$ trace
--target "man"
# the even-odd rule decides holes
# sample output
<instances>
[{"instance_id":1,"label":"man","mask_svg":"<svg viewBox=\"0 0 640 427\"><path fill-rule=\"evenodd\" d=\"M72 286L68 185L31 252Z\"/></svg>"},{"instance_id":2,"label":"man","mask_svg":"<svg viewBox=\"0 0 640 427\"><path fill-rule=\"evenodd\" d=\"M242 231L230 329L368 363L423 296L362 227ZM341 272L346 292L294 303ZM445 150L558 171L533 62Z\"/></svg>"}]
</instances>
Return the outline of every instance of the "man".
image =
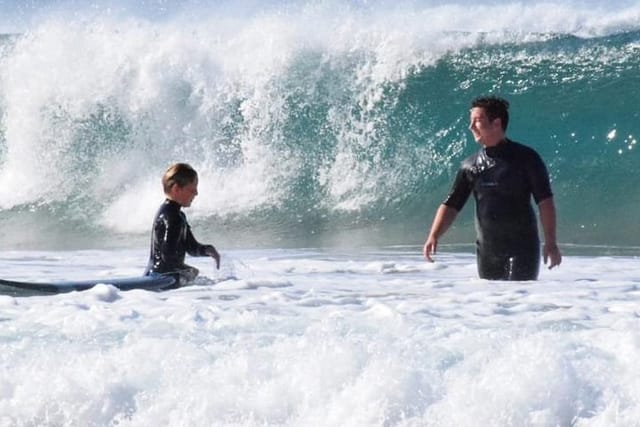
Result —
<instances>
[{"instance_id":1,"label":"man","mask_svg":"<svg viewBox=\"0 0 640 427\"><path fill-rule=\"evenodd\" d=\"M532 195L538 207L545 240L542 251L545 264L549 261L549 269L559 265L562 257L556 242L556 217L554 201L546 168L540 157L533 149L508 139L506 133L509 119L508 110L509 104L506 100L495 97L479 97L472 102L469 128L475 139L482 147L477 153L464 160L454 182L451 192L437 211L429 234L423 248L423 254L427 260L432 261L437 249L438 240L448 229L472 192L476 201L477 261L479 277L492 280L537 280L540 264L540 244L535 214L531 205Z\"/></svg>"}]
</instances>

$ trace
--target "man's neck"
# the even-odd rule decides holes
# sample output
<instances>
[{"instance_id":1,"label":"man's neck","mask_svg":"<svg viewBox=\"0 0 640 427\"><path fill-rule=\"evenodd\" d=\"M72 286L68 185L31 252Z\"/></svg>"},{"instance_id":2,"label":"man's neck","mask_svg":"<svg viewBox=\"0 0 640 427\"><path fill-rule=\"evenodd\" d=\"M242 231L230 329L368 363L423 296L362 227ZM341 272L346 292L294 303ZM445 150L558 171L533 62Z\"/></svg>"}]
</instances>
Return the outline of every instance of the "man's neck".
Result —
<instances>
[{"instance_id":1,"label":"man's neck","mask_svg":"<svg viewBox=\"0 0 640 427\"><path fill-rule=\"evenodd\" d=\"M506 142L507 140L506 136L503 134L498 137L495 138L490 141L484 142L482 145L486 148L494 147L502 143L502 142Z\"/></svg>"}]
</instances>

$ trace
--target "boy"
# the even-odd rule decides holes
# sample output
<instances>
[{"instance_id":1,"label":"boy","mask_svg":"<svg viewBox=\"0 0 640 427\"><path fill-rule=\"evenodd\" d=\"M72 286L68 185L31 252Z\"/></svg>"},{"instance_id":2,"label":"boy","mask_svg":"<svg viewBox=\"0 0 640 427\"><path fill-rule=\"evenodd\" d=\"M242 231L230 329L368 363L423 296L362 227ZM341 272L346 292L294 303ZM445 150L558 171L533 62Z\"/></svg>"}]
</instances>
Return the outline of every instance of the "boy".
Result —
<instances>
[{"instance_id":1,"label":"boy","mask_svg":"<svg viewBox=\"0 0 640 427\"><path fill-rule=\"evenodd\" d=\"M150 258L144 275L157 274L171 274L177 279L176 287L195 279L199 272L197 268L184 264L185 253L194 256L210 256L215 259L218 270L220 263L220 256L214 246L200 244L194 237L185 215L181 210L182 207L189 207L197 194L198 178L197 173L190 165L183 163L176 163L168 168L162 179L163 187L166 199L157 212L152 227Z\"/></svg>"}]
</instances>

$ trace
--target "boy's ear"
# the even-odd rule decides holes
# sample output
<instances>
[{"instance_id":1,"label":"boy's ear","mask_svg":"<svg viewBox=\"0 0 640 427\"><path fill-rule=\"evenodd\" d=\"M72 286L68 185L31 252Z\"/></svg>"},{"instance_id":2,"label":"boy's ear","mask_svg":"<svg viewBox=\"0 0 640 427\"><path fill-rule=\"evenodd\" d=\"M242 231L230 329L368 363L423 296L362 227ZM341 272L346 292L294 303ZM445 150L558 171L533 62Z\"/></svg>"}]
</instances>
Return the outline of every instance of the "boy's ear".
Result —
<instances>
[{"instance_id":1,"label":"boy's ear","mask_svg":"<svg viewBox=\"0 0 640 427\"><path fill-rule=\"evenodd\" d=\"M175 195L179 187L177 184L178 183L173 183L170 187L167 193L168 197L169 196Z\"/></svg>"}]
</instances>

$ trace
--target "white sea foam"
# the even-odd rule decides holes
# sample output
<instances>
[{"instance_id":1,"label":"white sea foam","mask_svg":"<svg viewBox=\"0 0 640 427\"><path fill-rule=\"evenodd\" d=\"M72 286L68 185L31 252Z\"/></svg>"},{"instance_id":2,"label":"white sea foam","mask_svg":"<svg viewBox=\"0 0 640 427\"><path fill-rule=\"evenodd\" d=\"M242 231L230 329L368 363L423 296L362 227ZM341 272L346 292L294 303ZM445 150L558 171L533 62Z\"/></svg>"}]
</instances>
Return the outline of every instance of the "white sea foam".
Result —
<instances>
[{"instance_id":1,"label":"white sea foam","mask_svg":"<svg viewBox=\"0 0 640 427\"><path fill-rule=\"evenodd\" d=\"M554 426L634 426L640 417L640 395L637 360L640 355L640 282L636 276L637 257L567 256L559 269L543 270L538 282L494 282L477 279L473 255L440 253L436 264L425 264L417 247L351 251L329 250L271 250L224 253L222 270L216 272L210 259L192 259L203 275L194 286L158 293L143 291L122 292L108 284L108 277L140 274L147 251L3 252L0 257L4 277L18 279L105 277L105 283L88 291L52 296L14 297L0 295L0 342L0 426L38 425L219 425L470 426L485 425Z\"/></svg>"}]
</instances>

